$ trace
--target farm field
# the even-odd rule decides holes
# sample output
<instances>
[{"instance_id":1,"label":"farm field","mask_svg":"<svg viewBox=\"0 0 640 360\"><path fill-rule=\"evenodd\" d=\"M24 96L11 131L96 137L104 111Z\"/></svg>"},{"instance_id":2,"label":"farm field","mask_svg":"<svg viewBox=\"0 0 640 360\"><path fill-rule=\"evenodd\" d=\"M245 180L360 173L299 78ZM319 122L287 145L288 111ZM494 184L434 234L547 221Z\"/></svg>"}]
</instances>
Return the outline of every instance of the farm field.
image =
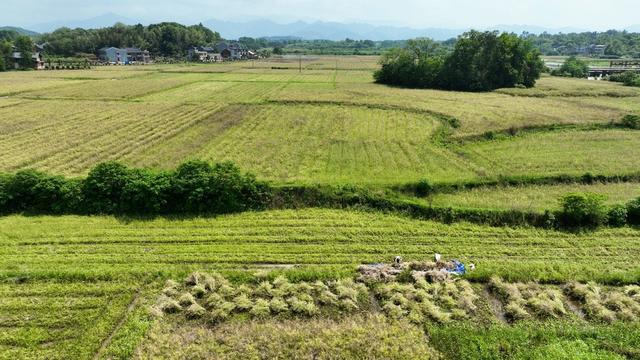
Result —
<instances>
[{"instance_id":1,"label":"farm field","mask_svg":"<svg viewBox=\"0 0 640 360\"><path fill-rule=\"evenodd\" d=\"M292 357L333 359L347 353L360 358L517 358L640 359L640 258L640 228L626 227L573 232L527 227L497 227L461 222L448 224L412 218L409 214L351 208L323 209L290 204L257 212L202 217L50 216L19 214L0 216L0 359L250 358L271 357L284 347ZM289 57L263 61L194 65L105 66L89 70L0 73L0 173L31 169L80 178L98 163L114 159L130 166L172 170L189 158L215 162L230 160L276 188L364 189L375 194L393 194L427 207L531 211L558 210L558 198L572 191L606 194L608 205L625 203L640 196L640 183L634 180L581 184L582 175L637 178L640 167L640 131L620 126L623 116L640 113L640 90L612 83L543 76L535 89L501 89L487 94L392 88L371 81L378 57ZM331 286L348 312L316 312L304 295L265 307L265 300L239 301L228 321L214 324L189 317L201 310L188 297L175 313L157 313L157 302L182 300L167 297L170 278L184 291L185 277L195 272L224 275L229 282L223 308L263 283L287 280L300 287ZM368 287L366 306L352 300L353 289L341 282L356 278L358 265L390 262L397 254L407 261L431 261L434 253L478 267L446 288L410 289L404 284L386 289ZM420 199L400 192L425 179L442 191ZM537 180L564 176L574 181L547 185L499 185L504 178ZM309 316L277 315L284 305ZM428 298L423 304L419 311L410 304L418 298ZM496 184L465 190L465 184L485 184Z\"/></svg>"},{"instance_id":2,"label":"farm field","mask_svg":"<svg viewBox=\"0 0 640 360\"><path fill-rule=\"evenodd\" d=\"M0 319L3 330L0 346L4 358L36 357L61 358L130 353L150 325L144 304L151 304L166 278L181 279L192 271L219 271L240 280L257 271L274 270L300 280L330 279L353 276L357 264L389 261L389 257L400 253L406 260L422 260L439 251L445 257L476 263L479 269L468 277L482 282L496 275L515 281L540 281L556 283L578 280L617 284L634 284L640 277L640 267L635 260L639 255L640 231L628 229L606 229L594 233L574 234L542 230L497 228L464 224L447 225L390 215L352 211L309 209L240 214L207 219L183 219L129 220L110 217L33 217L11 216L0 219L0 234L3 240L0 265L1 292ZM120 339L117 332L108 345L100 346L124 316L127 320L120 331L131 336Z\"/></svg>"},{"instance_id":3,"label":"farm field","mask_svg":"<svg viewBox=\"0 0 640 360\"><path fill-rule=\"evenodd\" d=\"M575 184L547 185L537 185L498 187L483 187L451 193L439 193L427 198L424 202L437 206L445 206L498 209L512 209L524 211L533 211L542 212L546 210L556 210L560 208L559 198L571 192L585 192L599 194L605 196L607 205L624 204L640 196L640 183L600 183L591 185Z\"/></svg>"},{"instance_id":4,"label":"farm field","mask_svg":"<svg viewBox=\"0 0 640 360\"><path fill-rule=\"evenodd\" d=\"M7 155L0 158L0 171L11 171L30 167L68 175L83 175L97 162L117 159L131 165L170 168L186 159L233 160L261 178L279 183L368 184L383 186L412 182L424 177L436 182L462 181L505 174L535 175L592 171L596 173L624 173L637 169L636 163L614 159L634 159L639 137L636 131L588 129L618 121L626 114L640 112L639 91L612 83L543 77L537 88L530 90L513 89L482 94L391 88L372 83L372 73L378 59L374 57L310 57L302 60L302 72L296 59L201 65L159 65L139 67L101 67L93 70L7 73L0 76L0 142ZM489 132L513 131L542 126L571 126L568 131L561 133L540 132L503 141L479 142L474 138ZM537 142L544 142L545 155L529 150ZM501 153L510 154L514 148L521 149L517 157L502 160ZM546 156L569 150L573 154L566 159ZM455 119L460 127L450 128L446 119ZM332 135L321 139L313 135L318 131ZM412 131L420 123L428 123L427 127ZM495 151L489 162L486 154ZM297 144L310 144L302 149Z\"/></svg>"},{"instance_id":5,"label":"farm field","mask_svg":"<svg viewBox=\"0 0 640 360\"><path fill-rule=\"evenodd\" d=\"M516 175L556 175L565 174L576 175L588 172L607 175L632 173L639 167L640 155L638 151L640 143L640 135L637 131L615 130L600 130L596 131L563 131L540 134L529 134L505 140L467 143L460 148L465 157L470 159L474 163L480 165L487 174Z\"/></svg>"}]
</instances>

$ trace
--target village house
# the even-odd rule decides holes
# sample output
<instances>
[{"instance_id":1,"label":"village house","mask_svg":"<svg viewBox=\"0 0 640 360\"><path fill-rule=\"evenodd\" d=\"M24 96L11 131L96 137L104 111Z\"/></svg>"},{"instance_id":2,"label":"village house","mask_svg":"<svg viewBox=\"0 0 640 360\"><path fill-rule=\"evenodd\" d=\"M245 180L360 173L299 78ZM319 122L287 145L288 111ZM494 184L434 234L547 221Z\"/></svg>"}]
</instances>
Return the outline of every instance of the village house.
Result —
<instances>
[{"instance_id":1,"label":"village house","mask_svg":"<svg viewBox=\"0 0 640 360\"><path fill-rule=\"evenodd\" d=\"M221 54L217 52L215 48L209 47L204 47L200 46L198 47L194 47L188 50L188 58L190 61L209 62L217 62L223 60Z\"/></svg>"},{"instance_id":2,"label":"village house","mask_svg":"<svg viewBox=\"0 0 640 360\"><path fill-rule=\"evenodd\" d=\"M607 47L606 45L599 45L591 44L593 45L585 46L581 46L576 48L576 53L579 55L597 57L603 56L605 55L605 51Z\"/></svg>"},{"instance_id":3,"label":"village house","mask_svg":"<svg viewBox=\"0 0 640 360\"><path fill-rule=\"evenodd\" d=\"M250 51L243 45L239 43L230 43L222 42L217 44L215 48L217 52L219 52L222 58L226 60L240 60L253 59L258 58L254 52Z\"/></svg>"},{"instance_id":4,"label":"village house","mask_svg":"<svg viewBox=\"0 0 640 360\"><path fill-rule=\"evenodd\" d=\"M99 50L99 59L104 62L112 64L122 64L145 63L149 63L151 58L148 51L137 48L126 48L106 47Z\"/></svg>"},{"instance_id":5,"label":"village house","mask_svg":"<svg viewBox=\"0 0 640 360\"><path fill-rule=\"evenodd\" d=\"M45 69L44 57L43 56L44 48L46 44L35 44L33 52L31 53L33 69L37 70L41 70ZM16 70L21 68L20 63L21 58L22 60L22 53L15 51L15 46L12 55L12 59Z\"/></svg>"}]
</instances>

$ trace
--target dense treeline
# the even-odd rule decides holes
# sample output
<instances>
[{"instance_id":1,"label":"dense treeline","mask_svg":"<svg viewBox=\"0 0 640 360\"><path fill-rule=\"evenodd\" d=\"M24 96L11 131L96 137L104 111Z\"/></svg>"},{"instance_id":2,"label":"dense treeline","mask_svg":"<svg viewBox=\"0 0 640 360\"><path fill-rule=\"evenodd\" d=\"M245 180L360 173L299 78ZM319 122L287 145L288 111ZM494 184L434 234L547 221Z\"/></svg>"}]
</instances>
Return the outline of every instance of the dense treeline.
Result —
<instances>
[{"instance_id":1,"label":"dense treeline","mask_svg":"<svg viewBox=\"0 0 640 360\"><path fill-rule=\"evenodd\" d=\"M632 33L624 31L609 30L605 32L590 32L563 34L551 34L545 33L537 35L524 33L522 36L528 40L545 55L563 55L567 56L574 55L579 55L579 49L593 45L605 45L604 55L614 57L618 57L622 56L640 58L640 33Z\"/></svg>"},{"instance_id":2,"label":"dense treeline","mask_svg":"<svg viewBox=\"0 0 640 360\"><path fill-rule=\"evenodd\" d=\"M271 192L268 185L258 181L251 174L244 174L232 163L222 163L214 165L199 161L191 161L181 165L174 171L165 172L131 168L115 162L99 164L83 179L70 179L59 176L54 176L34 170L23 170L13 174L0 175L0 213L87 214L135 214L144 215L167 214L219 214L263 209L268 205Z\"/></svg>"},{"instance_id":3,"label":"dense treeline","mask_svg":"<svg viewBox=\"0 0 640 360\"><path fill-rule=\"evenodd\" d=\"M535 48L539 50L542 54L548 56L561 55L565 56L578 55L584 55L590 45L605 45L604 56L613 58L622 57L640 58L640 33L633 33L622 31L611 30L604 32L590 32L563 34L550 34L546 33L538 34L523 33L519 37L529 40ZM376 55L392 48L405 47L407 40L398 40L378 41L345 39L341 41L320 40L284 39L275 41L268 39L252 39L246 43L253 49L266 48L280 48L284 54L294 54L298 53L309 54L365 54ZM457 39L438 42L443 48L452 49Z\"/></svg>"},{"instance_id":4,"label":"dense treeline","mask_svg":"<svg viewBox=\"0 0 640 360\"><path fill-rule=\"evenodd\" d=\"M190 46L209 45L221 40L220 35L202 25L186 26L175 23L161 23L147 26L139 25L130 26L119 24L103 29L77 29L61 28L51 33L35 37L38 42L48 42L53 45L50 51L51 55L62 56L70 56L80 53L94 53L103 46L132 47L144 48L159 56L173 56L182 55ZM640 57L640 33L610 30L606 32L591 32L564 34L538 34L522 33L519 38L527 39L544 55L584 55L590 45L605 45L604 55L610 57ZM283 37L279 38L255 38L243 37L238 41L252 50L268 49L274 50L275 54L287 54L346 55L359 54L378 55L391 48L406 46L406 40L395 40L379 41L346 39L341 41L323 40L309 40ZM0 30L0 41L6 39L13 42L20 34L13 30ZM438 42L443 48L452 49L457 39Z\"/></svg>"},{"instance_id":5,"label":"dense treeline","mask_svg":"<svg viewBox=\"0 0 640 360\"><path fill-rule=\"evenodd\" d=\"M60 56L72 56L79 53L96 54L100 48L113 46L118 47L137 47L150 51L153 55L170 57L183 56L190 47L204 45L212 45L221 40L220 35L201 24L190 26L166 22L144 26L140 24L131 26L120 24L105 28L97 29L79 29L60 28L51 33L43 35L37 40L48 43L47 50L48 54Z\"/></svg>"},{"instance_id":6,"label":"dense treeline","mask_svg":"<svg viewBox=\"0 0 640 360\"><path fill-rule=\"evenodd\" d=\"M0 174L0 214L22 213L37 214L97 214L153 216L158 215L213 215L271 208L301 208L310 207L355 208L400 213L413 217L449 223L463 221L493 226L530 226L561 229L594 229L600 226L640 225L640 198L625 204L606 206L602 197L592 194L569 194L561 199L562 209L543 213L513 210L472 209L428 206L399 194L395 190L377 191L355 186L300 186L273 188L249 174L244 174L233 163L227 162L213 165L200 161L191 161L181 165L174 171L159 171L131 168L116 162L102 163L92 169L86 178L66 178L32 170L23 170L13 174ZM444 189L424 180L411 187L416 196L423 197ZM600 178L587 174L580 179L584 183Z\"/></svg>"},{"instance_id":7,"label":"dense treeline","mask_svg":"<svg viewBox=\"0 0 640 360\"><path fill-rule=\"evenodd\" d=\"M408 41L406 47L392 50L382 57L381 68L374 74L376 82L391 85L418 88L434 88L463 91L488 91L499 88L520 86L533 88L544 67L540 54L529 42L513 34L471 31L459 37L452 51L448 51L435 42L425 39Z\"/></svg>"},{"instance_id":8,"label":"dense treeline","mask_svg":"<svg viewBox=\"0 0 640 360\"><path fill-rule=\"evenodd\" d=\"M0 40L0 71L5 71L13 67L12 54L15 51L21 53L22 57L18 62L22 69L27 69L32 67L32 55L34 44L32 39L28 36L18 34L16 37L9 37Z\"/></svg>"}]
</instances>

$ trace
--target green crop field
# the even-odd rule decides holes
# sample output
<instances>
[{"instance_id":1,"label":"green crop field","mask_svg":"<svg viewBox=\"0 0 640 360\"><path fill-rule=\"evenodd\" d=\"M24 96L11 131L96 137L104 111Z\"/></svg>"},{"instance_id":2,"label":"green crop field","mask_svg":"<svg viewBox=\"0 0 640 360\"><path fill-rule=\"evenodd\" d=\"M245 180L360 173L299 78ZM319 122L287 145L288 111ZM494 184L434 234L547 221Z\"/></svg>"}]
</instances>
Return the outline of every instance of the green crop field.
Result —
<instances>
[{"instance_id":1,"label":"green crop field","mask_svg":"<svg viewBox=\"0 0 640 360\"><path fill-rule=\"evenodd\" d=\"M606 196L606 203L610 205L626 203L631 200L640 197L640 183L601 183L591 185L573 184L512 186L506 187L488 187L466 190L453 193L444 193L436 194L424 200L426 202L435 206L449 206L498 209L513 209L527 211L541 211L552 209L558 209L560 205L559 199L564 195L571 192L586 192L600 194Z\"/></svg>"},{"instance_id":2,"label":"green crop field","mask_svg":"<svg viewBox=\"0 0 640 360\"><path fill-rule=\"evenodd\" d=\"M266 211L202 217L50 216L29 213L0 216L0 359L271 358L287 349L289 358L480 358L558 358L611 359L640 358L640 263L640 230L631 226L574 232L528 227L487 226L469 214L467 222L444 223L419 219L415 214L336 205L345 209L328 209L278 202ZM71 177L84 177L95 164L114 159L130 166L171 170L189 158L215 162L230 160L278 189L359 188L424 208L535 213L559 209L559 198L573 191L606 195L606 206L624 204L640 196L640 131L620 126L624 115L640 114L640 90L615 83L543 76L534 89L501 89L487 94L394 88L372 83L378 57L291 57L265 60L194 65L106 66L88 70L0 73L0 174L31 168ZM430 261L434 253L478 266L452 286L416 288L402 283L357 288L370 295L361 302L343 281L356 278L358 265L392 261L397 254L407 261ZM258 296L282 283L281 274L303 290L314 286L334 289L338 310L318 308L306 292L271 304ZM185 289L185 277L194 272L223 274L230 282L202 296L200 288ZM434 185L435 193L419 198L406 191L423 179ZM205 302L218 304L231 315L222 323L202 320L223 310ZM162 300L178 313L156 311ZM178 290L196 294L174 299ZM283 316L283 306L296 316Z\"/></svg>"},{"instance_id":3,"label":"green crop field","mask_svg":"<svg viewBox=\"0 0 640 360\"><path fill-rule=\"evenodd\" d=\"M632 284L640 277L640 266L635 260L640 254L640 232L631 229L607 230L585 234L570 234L543 230L496 228L463 224L451 225L406 219L397 216L347 211L311 209L242 214L210 219L191 219L121 220L108 217L36 217L11 216L0 219L0 233L3 239L0 273L2 297L0 315L3 329L0 344L4 358L29 357L63 358L74 357L87 358L101 350L101 341L108 337L135 299L149 295L149 287L159 286L166 278L182 278L191 271L219 271L234 274L247 270L280 269L302 279L332 278L352 275L357 264L388 261L390 256L401 254L408 260L421 260L436 252L476 263L479 269L469 278L478 281L497 275L517 282L538 280L561 283L571 280L596 280L603 283ZM107 346L100 354L118 353L140 341L135 332L122 349ZM127 324L135 329L137 324Z\"/></svg>"},{"instance_id":4,"label":"green crop field","mask_svg":"<svg viewBox=\"0 0 640 360\"><path fill-rule=\"evenodd\" d=\"M117 159L133 165L169 168L186 159L233 160L265 179L283 183L363 183L378 184L407 183L425 177L435 181L454 181L503 174L578 172L619 173L638 167L636 163L619 161L623 155L635 159L637 132L569 132L563 135L539 133L525 139L493 143L465 144L466 137L493 131L557 125L583 126L606 125L629 113L639 113L640 92L617 84L544 77L536 89L526 91L517 89L480 94L390 88L371 83L376 57L304 58L302 72L297 69L297 59L197 66L171 65L134 68L110 67L72 72L7 73L0 76L0 143L5 151L0 161L0 170L10 171L30 167L71 175L82 175L97 162ZM441 146L442 116L458 119L460 126L449 130L446 136L463 141L461 148ZM570 160L552 159L528 147L544 142L543 152L571 152ZM500 153L510 153L513 146L524 151L515 158L502 161ZM497 152L488 163L485 152ZM313 137L318 131L328 135L321 138ZM588 157L590 162L573 165ZM596 137L599 147L592 147Z\"/></svg>"}]
</instances>

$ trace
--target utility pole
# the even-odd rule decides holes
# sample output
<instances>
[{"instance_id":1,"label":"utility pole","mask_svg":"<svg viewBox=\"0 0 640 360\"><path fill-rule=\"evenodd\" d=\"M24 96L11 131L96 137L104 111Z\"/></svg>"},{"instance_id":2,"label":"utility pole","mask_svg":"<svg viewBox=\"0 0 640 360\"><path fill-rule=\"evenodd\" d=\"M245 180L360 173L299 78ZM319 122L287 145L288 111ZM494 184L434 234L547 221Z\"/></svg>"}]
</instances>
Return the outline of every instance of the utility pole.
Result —
<instances>
[{"instance_id":1,"label":"utility pole","mask_svg":"<svg viewBox=\"0 0 640 360\"><path fill-rule=\"evenodd\" d=\"M302 70L302 55L299 55L299 71L301 74Z\"/></svg>"}]
</instances>

